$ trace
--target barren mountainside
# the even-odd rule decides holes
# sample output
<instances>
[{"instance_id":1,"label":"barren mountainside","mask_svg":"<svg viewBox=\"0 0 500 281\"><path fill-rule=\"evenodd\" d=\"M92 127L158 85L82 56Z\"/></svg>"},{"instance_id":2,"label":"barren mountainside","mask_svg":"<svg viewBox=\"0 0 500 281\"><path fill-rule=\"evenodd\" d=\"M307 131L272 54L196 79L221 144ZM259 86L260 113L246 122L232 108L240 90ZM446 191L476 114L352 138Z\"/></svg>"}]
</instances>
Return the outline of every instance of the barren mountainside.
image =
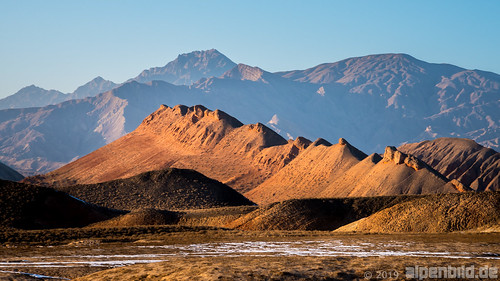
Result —
<instances>
[{"instance_id":1,"label":"barren mountainside","mask_svg":"<svg viewBox=\"0 0 500 281\"><path fill-rule=\"evenodd\" d=\"M135 131L63 167L45 175L29 178L28 182L47 184L66 185L95 183L133 176L144 172L172 167L196 170L207 176L228 184L239 191L246 191L256 186L295 157L307 144L306 140L287 141L272 130L260 123L244 125L236 119L219 110L211 111L202 106L185 107L180 105L172 108L162 105L158 110L147 117Z\"/></svg>"},{"instance_id":2,"label":"barren mountainside","mask_svg":"<svg viewBox=\"0 0 500 281\"><path fill-rule=\"evenodd\" d=\"M190 210L174 211L147 209L136 210L108 220L100 222L94 225L100 227L117 227L147 225L159 225L170 224L191 227L220 227L232 229L258 231L281 230L324 230L340 232L383 233L410 232L439 233L461 231L487 231L498 229L500 221L499 192L486 192L482 193L468 192L466 193L362 197L318 199L293 199L262 206L240 206Z\"/></svg>"},{"instance_id":3,"label":"barren mountainside","mask_svg":"<svg viewBox=\"0 0 500 281\"><path fill-rule=\"evenodd\" d=\"M51 104L56 104L65 101L66 97L64 93L54 90L46 90L41 88L33 85L22 88L14 94L5 98L0 99L0 109L21 108L36 107L45 106Z\"/></svg>"},{"instance_id":4,"label":"barren mountainside","mask_svg":"<svg viewBox=\"0 0 500 281\"><path fill-rule=\"evenodd\" d=\"M296 199L284 201L260 207L254 211L243 215L224 226L226 227L247 230L333 230L349 223L370 215L382 209L390 207L401 202L413 200L413 197L405 196L387 196L383 197L355 198L315 199Z\"/></svg>"},{"instance_id":5,"label":"barren mountainside","mask_svg":"<svg viewBox=\"0 0 500 281\"><path fill-rule=\"evenodd\" d=\"M98 94L106 92L118 86L118 85L111 81L103 79L103 78L99 76L81 86L77 88L74 92L70 94L67 100L74 99L80 99L88 97L96 96Z\"/></svg>"},{"instance_id":6,"label":"barren mountainside","mask_svg":"<svg viewBox=\"0 0 500 281\"><path fill-rule=\"evenodd\" d=\"M157 82L146 84L132 82L97 96L83 99L67 101L59 104L36 108L0 110L0 160L24 174L29 175L44 173L56 169L105 145L134 130L146 116L157 109L168 96L173 95L186 96L186 89L163 82Z\"/></svg>"},{"instance_id":7,"label":"barren mountainside","mask_svg":"<svg viewBox=\"0 0 500 281\"><path fill-rule=\"evenodd\" d=\"M351 58L333 63L322 64L305 70L281 72L280 75L298 82L317 85L318 94L324 97L325 102L333 99L347 111L353 111L356 121L361 121L377 128L379 132L372 131L370 136L377 144L388 144L391 140L395 145L405 138L409 141L448 136L456 136L469 138L489 147L499 147L498 125L500 119L499 112L500 77L498 74L476 70L467 70L453 65L428 63L404 54L382 54ZM347 128L343 128L342 135L357 143L360 136L356 134L351 135ZM368 120L377 115L380 123ZM355 130L360 126L369 130L369 126L360 125L356 122ZM397 123L390 120L391 113L397 118ZM392 126L392 132L387 129ZM362 149L368 148L363 145Z\"/></svg>"},{"instance_id":8,"label":"barren mountainside","mask_svg":"<svg viewBox=\"0 0 500 281\"><path fill-rule=\"evenodd\" d=\"M484 147L469 139L453 138L441 138L430 141L402 145L399 150L412 154L419 158L450 179L456 179L465 184L478 191L490 190L491 191L500 190L500 154L492 149Z\"/></svg>"},{"instance_id":9,"label":"barren mountainside","mask_svg":"<svg viewBox=\"0 0 500 281\"><path fill-rule=\"evenodd\" d=\"M422 194L445 193L453 193L469 191L470 189L459 182L455 181L451 181L412 155L402 153L393 147L387 147L382 158L374 153L359 163L353 166L340 177L331 183L320 195L322 197L357 197L404 194Z\"/></svg>"},{"instance_id":10,"label":"barren mountainside","mask_svg":"<svg viewBox=\"0 0 500 281\"><path fill-rule=\"evenodd\" d=\"M253 201L262 204L297 198L363 197L388 195L409 194L448 193L463 192L471 189L456 181L450 181L445 177L413 156L404 154L392 147L387 147L383 158L376 154L368 156L354 148L345 139L340 139L338 144L329 147L324 145L316 147L312 145L304 151L291 163L254 189L244 194Z\"/></svg>"},{"instance_id":11,"label":"barren mountainside","mask_svg":"<svg viewBox=\"0 0 500 281\"><path fill-rule=\"evenodd\" d=\"M338 144L332 145L320 139L319 139L302 152L293 161L257 187L244 195L255 202L262 204L297 198L316 198L324 189L327 186L351 167L367 156L355 148L343 139L340 139Z\"/></svg>"}]
</instances>

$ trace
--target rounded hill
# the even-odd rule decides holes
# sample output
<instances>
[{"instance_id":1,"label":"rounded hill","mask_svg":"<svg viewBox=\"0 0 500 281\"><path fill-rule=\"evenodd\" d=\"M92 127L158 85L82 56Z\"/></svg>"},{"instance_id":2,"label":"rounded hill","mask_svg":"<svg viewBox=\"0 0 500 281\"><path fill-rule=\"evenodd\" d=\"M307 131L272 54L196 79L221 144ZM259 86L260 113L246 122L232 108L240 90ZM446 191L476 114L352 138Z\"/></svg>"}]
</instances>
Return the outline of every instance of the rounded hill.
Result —
<instances>
[{"instance_id":1,"label":"rounded hill","mask_svg":"<svg viewBox=\"0 0 500 281\"><path fill-rule=\"evenodd\" d=\"M120 211L108 209L94 205L68 195L62 192L49 188L30 185L14 182L0 180L0 228L41 229L52 228L75 227L82 227L99 221L106 220L124 213Z\"/></svg>"},{"instance_id":2,"label":"rounded hill","mask_svg":"<svg viewBox=\"0 0 500 281\"><path fill-rule=\"evenodd\" d=\"M460 231L465 231L488 228L497 228L500 223L500 192L465 192L467 193L449 194L437 194L425 196L411 201L401 203L382 210L372 215L339 228L337 232L361 232L384 233L409 232L432 233Z\"/></svg>"},{"instance_id":3,"label":"rounded hill","mask_svg":"<svg viewBox=\"0 0 500 281\"><path fill-rule=\"evenodd\" d=\"M194 170L170 168L162 170L146 172L129 178L94 184L78 185L59 188L63 191L89 202L105 207L126 210L149 208L164 210L183 209L194 209L255 204L230 187L218 181L209 178Z\"/></svg>"}]
</instances>

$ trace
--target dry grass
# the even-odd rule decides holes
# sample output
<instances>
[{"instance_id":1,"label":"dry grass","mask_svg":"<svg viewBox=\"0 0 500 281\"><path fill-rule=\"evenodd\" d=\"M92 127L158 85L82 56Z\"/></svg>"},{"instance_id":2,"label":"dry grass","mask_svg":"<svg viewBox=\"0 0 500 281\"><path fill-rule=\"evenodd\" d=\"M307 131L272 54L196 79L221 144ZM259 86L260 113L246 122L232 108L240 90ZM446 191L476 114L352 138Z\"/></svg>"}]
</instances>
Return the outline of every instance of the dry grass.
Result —
<instances>
[{"instance_id":1,"label":"dry grass","mask_svg":"<svg viewBox=\"0 0 500 281\"><path fill-rule=\"evenodd\" d=\"M169 225L145 226L121 227L109 227L105 228L99 227L73 228L52 229L40 230L21 230L11 229L0 231L0 244L16 245L57 245L85 239L97 239L104 242L109 241L120 241L127 242L131 240L135 240L150 237L158 237L162 235L173 233L200 232L205 232L211 230L216 230L215 228L205 227L193 227Z\"/></svg>"},{"instance_id":2,"label":"dry grass","mask_svg":"<svg viewBox=\"0 0 500 281\"><path fill-rule=\"evenodd\" d=\"M81 280L149 280L235 280L332 280L327 278L346 280L355 280L362 277L365 271L388 270L397 270L401 273L406 265L454 265L499 266L498 260L484 258L498 252L499 234L473 234L469 233L365 235L312 231L248 231L182 228L181 227L146 227L103 229L82 229L82 231L94 231L101 234L101 238L84 238L75 236L71 239L48 247L26 247L25 243L18 244L0 245L0 256L4 261L29 260L21 257L40 257L35 260L53 262L75 260L74 255L81 255L90 262L102 260L102 255L109 256L109 261L128 259L129 255L160 254L170 253L172 256L165 257L166 262L117 268L100 272L85 277ZM229 251L221 256L205 257L198 253L206 253L202 250L187 253L185 247L194 244L201 246L207 243L214 245L225 244L233 244L233 242L247 245L251 242L257 242L258 248L268 245L282 245L283 242L311 249L305 256L275 256L282 251L268 253L247 251L235 252ZM12 268L21 271L70 278L79 277L108 268L104 265L99 267L30 267L16 266ZM385 256L385 251L431 252L440 253L446 252L462 255L465 250L465 259L448 259L435 255L424 257L400 256ZM343 246L355 246L351 250L354 255L323 256L322 242L340 241ZM362 245L363 250L379 252L382 256L360 257L356 254L356 245ZM50 230L45 232L59 232L68 230ZM316 246L309 246L312 241L317 241ZM128 230L136 235L126 235ZM314 247L318 247L318 253L314 252ZM218 247L211 250L218 251Z\"/></svg>"},{"instance_id":3,"label":"dry grass","mask_svg":"<svg viewBox=\"0 0 500 281\"><path fill-rule=\"evenodd\" d=\"M454 259L433 258L389 257L382 258L377 257L275 257L257 256L259 257L239 257L177 258L167 262L131 266L107 270L99 272L75 279L79 281L94 281L105 280L109 281L156 280L282 280L364 280L365 271L373 274L374 279L377 279L377 273L382 271L392 274L393 278L383 278L387 280L410 280L405 277L405 267L413 265L440 266L446 266L450 265L459 266L464 264ZM478 268L487 265L481 260L468 260L467 266L474 265ZM498 266L494 261L485 262L490 266Z\"/></svg>"},{"instance_id":4,"label":"dry grass","mask_svg":"<svg viewBox=\"0 0 500 281\"><path fill-rule=\"evenodd\" d=\"M441 194L423 197L398 204L380 211L370 216L340 228L336 231L343 232L347 232L351 231L360 232L391 233L392 232L446 232L472 230L477 229L481 231L495 231L500 223L500 192L488 192L476 193L470 192L461 194Z\"/></svg>"},{"instance_id":5,"label":"dry grass","mask_svg":"<svg viewBox=\"0 0 500 281\"><path fill-rule=\"evenodd\" d=\"M151 210L143 210L132 212L110 220L98 223L94 226L107 227L171 224L186 226L216 227L246 230L330 230L368 232L436 232L469 231L485 231L495 232L495 227L500 219L500 192L469 193L426 195L389 196L373 197L318 199L294 199L259 207L255 206L244 206L178 211L174 212Z\"/></svg>"},{"instance_id":6,"label":"dry grass","mask_svg":"<svg viewBox=\"0 0 500 281\"><path fill-rule=\"evenodd\" d=\"M227 227L248 230L333 230L341 226L370 215L380 210L402 202L416 198L412 196L387 196L385 197L347 198L317 199L297 199L285 201L264 206L231 222Z\"/></svg>"}]
</instances>

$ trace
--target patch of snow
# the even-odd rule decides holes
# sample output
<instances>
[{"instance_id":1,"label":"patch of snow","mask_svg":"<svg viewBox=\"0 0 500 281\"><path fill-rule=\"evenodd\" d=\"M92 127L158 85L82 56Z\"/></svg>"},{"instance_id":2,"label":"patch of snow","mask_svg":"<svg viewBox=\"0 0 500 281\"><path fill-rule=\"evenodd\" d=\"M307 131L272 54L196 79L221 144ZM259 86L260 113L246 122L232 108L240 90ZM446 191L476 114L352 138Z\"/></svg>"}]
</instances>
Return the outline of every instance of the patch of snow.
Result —
<instances>
[{"instance_id":1,"label":"patch of snow","mask_svg":"<svg viewBox=\"0 0 500 281\"><path fill-rule=\"evenodd\" d=\"M321 87L315 92L321 96L325 96L325 92L326 93L324 88L323 86Z\"/></svg>"},{"instance_id":2,"label":"patch of snow","mask_svg":"<svg viewBox=\"0 0 500 281\"><path fill-rule=\"evenodd\" d=\"M268 124L277 125L278 125L279 121L279 119L277 115L278 114L274 114L270 121L268 121Z\"/></svg>"},{"instance_id":3,"label":"patch of snow","mask_svg":"<svg viewBox=\"0 0 500 281\"><path fill-rule=\"evenodd\" d=\"M399 256L430 257L441 257L461 259L461 258L468 259L473 257L478 258L477 256L473 256L469 253L460 252L432 251L409 251L404 249L412 248L406 243L397 242L378 244L368 243L346 244L342 241L338 240L333 240L329 241L309 241L306 243L301 241L291 242L278 242L256 241L221 243L205 243L186 245L141 246L137 247L144 248L162 248L170 250L178 250L186 256L202 256L206 257L215 256L224 256L253 255L257 256L262 255L287 256L344 256L367 257ZM500 257L479 257L486 259L500 259Z\"/></svg>"},{"instance_id":4,"label":"patch of snow","mask_svg":"<svg viewBox=\"0 0 500 281\"><path fill-rule=\"evenodd\" d=\"M128 260L99 260L77 261L65 261L43 262L0 262L0 268L9 268L22 266L23 267L65 267L86 266L97 267L110 266L114 267L130 265L141 263L148 263L161 262L166 260L142 259L137 260L133 259Z\"/></svg>"},{"instance_id":5,"label":"patch of snow","mask_svg":"<svg viewBox=\"0 0 500 281\"><path fill-rule=\"evenodd\" d=\"M434 138L437 136L437 133L435 133L432 131L432 127L431 126L427 126L425 130L426 133L430 136Z\"/></svg>"},{"instance_id":6,"label":"patch of snow","mask_svg":"<svg viewBox=\"0 0 500 281\"><path fill-rule=\"evenodd\" d=\"M494 120L490 117L492 116L489 116L489 115L484 118L487 120L488 124L488 128L498 129L497 128L498 126L496 125Z\"/></svg>"},{"instance_id":7,"label":"patch of snow","mask_svg":"<svg viewBox=\"0 0 500 281\"><path fill-rule=\"evenodd\" d=\"M56 279L65 280L69 280L71 279L60 277L48 276L44 275L28 273L24 272L14 271L8 271L0 270L0 272L4 273L8 273L15 274L23 275L35 278L44 279Z\"/></svg>"}]
</instances>

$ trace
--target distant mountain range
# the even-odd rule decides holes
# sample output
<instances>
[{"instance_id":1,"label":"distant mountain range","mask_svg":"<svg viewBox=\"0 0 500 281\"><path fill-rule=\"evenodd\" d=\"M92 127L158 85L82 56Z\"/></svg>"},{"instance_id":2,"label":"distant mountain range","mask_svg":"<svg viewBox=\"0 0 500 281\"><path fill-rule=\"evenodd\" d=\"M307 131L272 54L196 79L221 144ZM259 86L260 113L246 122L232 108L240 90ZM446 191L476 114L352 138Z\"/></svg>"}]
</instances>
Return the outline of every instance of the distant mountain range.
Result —
<instances>
[{"instance_id":1,"label":"distant mountain range","mask_svg":"<svg viewBox=\"0 0 500 281\"><path fill-rule=\"evenodd\" d=\"M107 87L97 87L100 83L90 83L100 90L78 91L89 97L36 108L24 108L0 110L0 160L22 173L28 175L48 172L103 146L134 130L142 120L162 104L173 106L179 104L193 105L202 104L210 108L218 108L236 117L244 123L264 123L285 138L306 137L310 139L322 137L332 141L343 137L362 150L370 153L383 151L386 145L397 145L442 137L459 137L472 139L485 147L498 148L500 136L498 129L500 118L500 75L477 70L467 70L453 65L427 63L404 54L385 54L346 59L340 62L324 64L304 70L271 73L259 68L235 63L214 49L184 54L165 66L145 70L138 76L121 85L107 84L112 90L93 96ZM17 95L17 100L1 107L33 107L37 99L29 96L47 96L50 104L57 102L58 93L45 91L43 95L25 88L27 95L16 94L0 101L0 105Z\"/></svg>"},{"instance_id":2,"label":"distant mountain range","mask_svg":"<svg viewBox=\"0 0 500 281\"><path fill-rule=\"evenodd\" d=\"M155 67L143 71L136 77L126 82L135 81L143 83L158 80L163 81L177 85L190 85L202 78L215 76L219 76L237 65L215 49L204 51L197 51L187 54L181 54L173 61L162 67ZM39 107L56 104L73 99L81 99L95 96L113 89L121 85L104 79L99 76L76 89L73 93L65 94L56 90L46 90L34 85L28 86L20 90L16 93L0 100L0 109Z\"/></svg>"},{"instance_id":3,"label":"distant mountain range","mask_svg":"<svg viewBox=\"0 0 500 281\"><path fill-rule=\"evenodd\" d=\"M65 94L56 90L46 90L34 85L28 86L20 90L16 93L0 100L0 109L24 108L33 107L40 107L55 104L74 99L80 99L96 95L110 90L116 87L118 85L110 81L105 80L101 77L97 77L76 89L73 93Z\"/></svg>"}]
</instances>

